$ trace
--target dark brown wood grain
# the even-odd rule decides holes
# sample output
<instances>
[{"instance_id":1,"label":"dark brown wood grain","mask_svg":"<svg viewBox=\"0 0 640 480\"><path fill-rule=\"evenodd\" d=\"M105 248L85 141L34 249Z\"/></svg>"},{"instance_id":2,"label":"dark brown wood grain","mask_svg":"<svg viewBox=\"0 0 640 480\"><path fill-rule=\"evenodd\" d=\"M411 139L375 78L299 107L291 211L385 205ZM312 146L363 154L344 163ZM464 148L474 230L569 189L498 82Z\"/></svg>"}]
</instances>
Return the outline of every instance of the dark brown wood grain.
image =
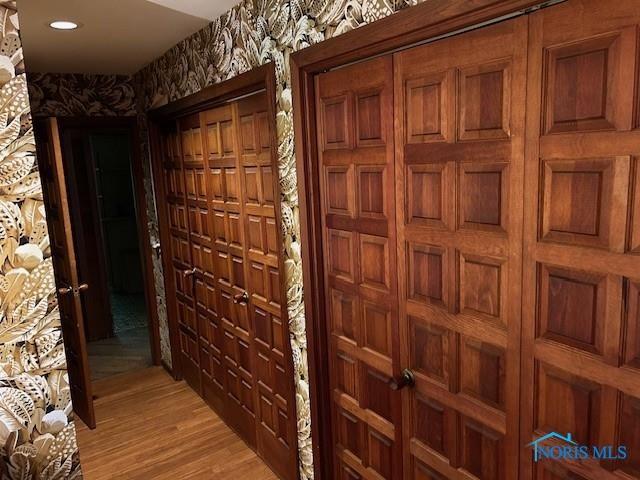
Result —
<instances>
[{"instance_id":1,"label":"dark brown wood grain","mask_svg":"<svg viewBox=\"0 0 640 480\"><path fill-rule=\"evenodd\" d=\"M289 330L287 326L286 294L280 222L280 195L279 191L276 144L276 134L272 119L274 111L267 93L263 92L239 100L233 105L238 153L238 169L240 173L241 201L243 206L242 219L244 230L244 253L245 277L250 298L249 315L252 326L252 341L257 408L256 421L258 450L269 464L284 478L295 478L297 459L297 451L294 440L297 436L295 403L291 386L294 378Z\"/></svg>"},{"instance_id":2,"label":"dark brown wood grain","mask_svg":"<svg viewBox=\"0 0 640 480\"><path fill-rule=\"evenodd\" d=\"M572 431L586 442L636 445L640 418L638 403L638 217L638 16L632 2L568 1L519 19L395 54L396 76L406 55L406 78L396 81L395 104L396 191L398 248L402 361L419 370L416 392L403 394L404 478L639 478L638 456L633 454L624 462L559 462L534 465L528 444L535 436L550 431ZM358 120L353 114L359 87L346 82L319 105L318 80L355 67L348 66L329 73L323 72L457 29L491 11L496 16L512 12L513 3L426 2L420 6L292 55L295 134L300 190L306 312L314 426L314 449L316 478L388 478L389 472L364 468L372 454L364 437L353 433L360 420L355 409L336 417L333 402L345 400L344 383L335 392L336 365L330 361L336 341L326 332L326 321L336 317L326 293L351 281L358 261L349 258L349 236L358 223L353 204L338 195L360 186L339 178L348 174L337 152L350 150L350 162L367 164L352 143ZM353 358L362 358L370 348L338 341L339 348ZM515 24L511 39L482 47L492 34L503 35ZM333 258L325 252L329 232L334 243L343 245ZM358 323L340 319L337 326L348 333ZM362 228L375 229L375 220L368 218ZM329 129L320 126L322 115L330 119ZM340 131L345 118L356 124ZM326 188L328 168L334 188ZM325 194L335 197L329 210ZM418 72L422 63L433 67Z\"/></svg>"},{"instance_id":3,"label":"dark brown wood grain","mask_svg":"<svg viewBox=\"0 0 640 480\"><path fill-rule=\"evenodd\" d=\"M414 479L418 470L435 471L448 478L517 478L519 402L520 283L507 280L521 277L522 215L527 18L518 18L394 54L395 100L396 191L398 226L398 258L406 259L399 265L402 365L415 371L416 387L405 392L403 411L405 439L412 448L405 453L405 475Z\"/></svg>"},{"instance_id":4,"label":"dark brown wood grain","mask_svg":"<svg viewBox=\"0 0 640 480\"><path fill-rule=\"evenodd\" d=\"M284 277L275 123L275 85L273 65L210 89L207 95L196 95L186 101L154 114L154 169L160 182L159 197L166 284L172 333L181 375L271 467L281 478L294 479L298 476L296 410Z\"/></svg>"},{"instance_id":5,"label":"dark brown wood grain","mask_svg":"<svg viewBox=\"0 0 640 480\"><path fill-rule=\"evenodd\" d=\"M564 462L563 468L578 478L640 478L637 436L640 423L639 397L640 371L635 360L639 320L637 308L640 260L634 247L634 232L638 229L637 203L639 143L637 139L638 114L632 107L638 104L638 28L640 13L634 1L574 0L530 15L525 188L524 232L521 429L521 479L526 480L550 475L549 464L534 464L524 445L546 431L572 432L578 443L625 445L633 451L625 461Z\"/></svg>"},{"instance_id":6,"label":"dark brown wood grain","mask_svg":"<svg viewBox=\"0 0 640 480\"><path fill-rule=\"evenodd\" d=\"M324 41L318 45L295 52L291 59L296 67L307 72L318 72L355 61L399 49L454 31L482 23L532 7L542 2L534 0L429 0L370 24L362 26L355 30Z\"/></svg>"},{"instance_id":7,"label":"dark brown wood grain","mask_svg":"<svg viewBox=\"0 0 640 480\"><path fill-rule=\"evenodd\" d=\"M91 428L95 428L95 418L84 328L83 312L78 267L76 259L70 208L67 192L58 121L54 118L48 118L36 122L35 126L37 139L37 155L47 213L47 219L58 297L61 324L65 342L65 347L72 399L75 413Z\"/></svg>"},{"instance_id":8,"label":"dark brown wood grain","mask_svg":"<svg viewBox=\"0 0 640 480\"><path fill-rule=\"evenodd\" d=\"M274 64L268 63L235 77L229 80L206 87L195 93L169 103L163 106L151 109L147 113L152 120L170 119L202 111L238 97L255 92L260 89L267 88L269 82L268 78L273 75Z\"/></svg>"},{"instance_id":9,"label":"dark brown wood grain","mask_svg":"<svg viewBox=\"0 0 640 480\"><path fill-rule=\"evenodd\" d=\"M338 461L334 463L333 478L347 478L350 474L366 478L401 478L402 464L401 396L386 384L401 373L399 341L394 179L392 57L386 56L319 75L316 79L317 96L315 102L318 157L319 199L322 227L322 250L324 277L324 307L327 314L324 327L327 336L331 411L334 424L332 444Z\"/></svg>"}]
</instances>

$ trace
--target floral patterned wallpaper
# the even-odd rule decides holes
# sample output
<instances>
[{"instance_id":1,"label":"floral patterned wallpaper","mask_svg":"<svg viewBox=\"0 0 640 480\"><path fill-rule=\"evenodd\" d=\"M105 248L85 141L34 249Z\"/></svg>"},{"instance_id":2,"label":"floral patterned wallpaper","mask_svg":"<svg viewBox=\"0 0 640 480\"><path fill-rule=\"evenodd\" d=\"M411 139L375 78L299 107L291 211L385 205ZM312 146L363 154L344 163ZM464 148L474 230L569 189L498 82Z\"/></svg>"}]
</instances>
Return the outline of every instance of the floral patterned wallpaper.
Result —
<instances>
[{"instance_id":1,"label":"floral patterned wallpaper","mask_svg":"<svg viewBox=\"0 0 640 480\"><path fill-rule=\"evenodd\" d=\"M209 85L226 80L268 62L275 62L277 81L277 123L280 185L282 196L282 213L285 259L285 276L296 389L301 479L313 479L313 462L311 444L311 425L301 255L297 183L294 152L292 99L289 62L291 53L387 16L420 0L243 0L241 3L192 36L181 42L135 75L135 81L139 86L139 100L145 109L158 106L196 92Z\"/></svg>"},{"instance_id":2,"label":"floral patterned wallpaper","mask_svg":"<svg viewBox=\"0 0 640 480\"><path fill-rule=\"evenodd\" d=\"M3 479L82 479L79 461L61 330L41 186L35 155L35 147L15 2L0 2L0 447L0 470Z\"/></svg>"},{"instance_id":3,"label":"floral patterned wallpaper","mask_svg":"<svg viewBox=\"0 0 640 480\"><path fill-rule=\"evenodd\" d=\"M137 114L135 90L130 76L117 75L64 74L48 73L28 73L28 88L32 112L34 116L125 116Z\"/></svg>"}]
</instances>

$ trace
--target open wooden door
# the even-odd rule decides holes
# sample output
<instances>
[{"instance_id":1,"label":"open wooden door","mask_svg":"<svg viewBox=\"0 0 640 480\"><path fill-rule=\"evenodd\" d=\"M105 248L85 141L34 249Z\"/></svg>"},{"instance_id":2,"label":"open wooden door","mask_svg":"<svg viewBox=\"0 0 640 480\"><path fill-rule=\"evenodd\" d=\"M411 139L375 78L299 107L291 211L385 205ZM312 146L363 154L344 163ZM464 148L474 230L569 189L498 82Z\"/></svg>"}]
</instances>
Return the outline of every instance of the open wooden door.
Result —
<instances>
[{"instance_id":1,"label":"open wooden door","mask_svg":"<svg viewBox=\"0 0 640 480\"><path fill-rule=\"evenodd\" d=\"M82 292L89 287L85 284L79 284L69 205L67 199L67 192L58 124L56 118L49 118L35 124L35 132L37 140L37 151L47 217L56 282L58 289L58 297L71 391L72 400L75 413L91 428L95 428L95 420L90 379L83 317Z\"/></svg>"}]
</instances>

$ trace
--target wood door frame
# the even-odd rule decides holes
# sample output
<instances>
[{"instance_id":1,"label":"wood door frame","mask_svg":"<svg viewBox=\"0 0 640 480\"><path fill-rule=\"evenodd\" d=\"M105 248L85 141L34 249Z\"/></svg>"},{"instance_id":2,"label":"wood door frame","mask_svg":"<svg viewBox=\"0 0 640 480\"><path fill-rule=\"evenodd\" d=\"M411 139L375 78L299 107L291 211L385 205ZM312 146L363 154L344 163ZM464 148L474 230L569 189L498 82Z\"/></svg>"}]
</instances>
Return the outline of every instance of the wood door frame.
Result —
<instances>
[{"instance_id":1,"label":"wood door frame","mask_svg":"<svg viewBox=\"0 0 640 480\"><path fill-rule=\"evenodd\" d=\"M156 296L148 226L148 218L144 185L144 177L142 156L139 139L139 127L135 116L111 117L95 117L75 116L73 117L58 117L61 135L63 135L65 129L79 129L88 131L109 130L116 130L125 131L129 134L130 142L131 167L134 195L136 206L136 221L138 232L139 247L141 255L143 279L145 294L145 302L147 310L152 362L154 366L161 364L160 350L159 321L157 310Z\"/></svg>"},{"instance_id":2,"label":"wood door frame","mask_svg":"<svg viewBox=\"0 0 640 480\"><path fill-rule=\"evenodd\" d=\"M273 145L277 147L277 137L275 125L276 111L275 99L276 95L276 86L275 67L273 63L268 63L226 81L206 87L198 92L160 107L147 111L149 122L149 142L150 158L157 212L158 226L161 245L170 245L170 237L167 206L163 200L166 196L161 161L161 126L178 119L222 104L233 99L263 90L267 91L269 122L273 121L272 136ZM166 298L167 306L167 315L172 362L172 368L165 365L176 380L182 379L182 372L179 345L179 328L177 319L173 314L176 310L175 299L169 294ZM173 268L170 259L163 255L161 257L163 267L165 291L170 293L173 282L169 275ZM276 221L281 224L280 199L278 195L276 209ZM272 156L277 166L277 148L272 148ZM284 273L284 258L280 255L280 271ZM280 242L282 245L281 229L278 229ZM286 315L286 305L283 301L283 310Z\"/></svg>"},{"instance_id":3,"label":"wood door frame","mask_svg":"<svg viewBox=\"0 0 640 480\"><path fill-rule=\"evenodd\" d=\"M292 54L290 61L294 116L294 140L299 194L305 314L310 384L314 472L315 480L330 480L333 471L332 436L328 366L326 360L328 353L328 341L325 325L325 309L321 217L319 199L319 182L314 81L315 76L328 70L430 41L478 26L520 15L557 2L543 2L539 0L480 0L472 2L464 0L432 0L417 5L365 26Z\"/></svg>"}]
</instances>

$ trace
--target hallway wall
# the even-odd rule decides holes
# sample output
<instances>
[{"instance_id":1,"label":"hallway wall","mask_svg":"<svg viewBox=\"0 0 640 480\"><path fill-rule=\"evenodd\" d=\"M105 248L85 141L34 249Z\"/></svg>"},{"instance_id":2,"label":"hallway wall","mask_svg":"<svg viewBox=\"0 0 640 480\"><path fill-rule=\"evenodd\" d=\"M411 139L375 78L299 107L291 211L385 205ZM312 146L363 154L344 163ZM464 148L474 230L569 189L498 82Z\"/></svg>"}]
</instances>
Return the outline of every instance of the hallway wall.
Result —
<instances>
[{"instance_id":1,"label":"hallway wall","mask_svg":"<svg viewBox=\"0 0 640 480\"><path fill-rule=\"evenodd\" d=\"M387 16L410 5L417 4L419 0L245 0L200 31L176 45L162 56L133 76L139 87L139 101L145 110L165 104L196 92L208 86L231 78L268 62L275 62L277 81L277 124L280 186L282 193L282 217L284 237L285 277L296 388L301 479L313 479L313 467L305 321L303 298L301 254L297 183L295 165L289 59L291 53Z\"/></svg>"},{"instance_id":2,"label":"hallway wall","mask_svg":"<svg viewBox=\"0 0 640 480\"><path fill-rule=\"evenodd\" d=\"M32 112L34 116L127 116L136 115L137 111L135 90L131 76L115 75L72 74L44 73L28 73L28 88Z\"/></svg>"},{"instance_id":3,"label":"hallway wall","mask_svg":"<svg viewBox=\"0 0 640 480\"><path fill-rule=\"evenodd\" d=\"M0 477L5 478L59 478L69 479L80 478L81 474L61 330L60 317L56 302L53 270L39 174L35 154L35 146L15 1L0 3L0 446Z\"/></svg>"}]
</instances>

